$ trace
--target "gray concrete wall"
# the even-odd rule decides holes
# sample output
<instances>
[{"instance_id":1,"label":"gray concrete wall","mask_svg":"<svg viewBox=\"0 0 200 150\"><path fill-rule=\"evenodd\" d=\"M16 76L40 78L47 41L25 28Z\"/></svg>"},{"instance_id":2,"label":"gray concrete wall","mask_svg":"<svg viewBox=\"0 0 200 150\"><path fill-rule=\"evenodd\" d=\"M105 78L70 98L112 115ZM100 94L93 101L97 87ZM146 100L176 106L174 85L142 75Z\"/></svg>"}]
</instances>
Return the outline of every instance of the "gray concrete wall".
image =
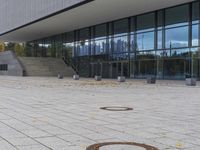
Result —
<instances>
[{"instance_id":1,"label":"gray concrete wall","mask_svg":"<svg viewBox=\"0 0 200 150\"><path fill-rule=\"evenodd\" d=\"M23 76L24 69L23 68L19 61L15 55L12 51L8 51L4 52L1 52L0 55L0 64L7 64L8 66L8 70L6 71L1 71L0 69L0 75L16 76Z\"/></svg>"},{"instance_id":2,"label":"gray concrete wall","mask_svg":"<svg viewBox=\"0 0 200 150\"><path fill-rule=\"evenodd\" d=\"M16 28L31 22L58 11L69 7L84 1L86 0L0 0L0 34L1 34Z\"/></svg>"}]
</instances>

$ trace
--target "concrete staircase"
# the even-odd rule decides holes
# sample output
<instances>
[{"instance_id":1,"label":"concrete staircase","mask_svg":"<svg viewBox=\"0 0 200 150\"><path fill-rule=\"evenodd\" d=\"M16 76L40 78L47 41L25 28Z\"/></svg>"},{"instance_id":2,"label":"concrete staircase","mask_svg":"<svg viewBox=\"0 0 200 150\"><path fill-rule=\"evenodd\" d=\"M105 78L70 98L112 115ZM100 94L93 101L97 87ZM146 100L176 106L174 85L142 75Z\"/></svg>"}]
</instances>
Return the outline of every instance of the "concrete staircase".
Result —
<instances>
[{"instance_id":1,"label":"concrete staircase","mask_svg":"<svg viewBox=\"0 0 200 150\"><path fill-rule=\"evenodd\" d=\"M75 72L71 67L66 65L62 59L55 58L51 58L47 57L46 58L38 57L18 57L19 60L23 66L25 70L25 75L28 76L56 76L59 74L61 74L65 76L66 77L72 77L75 73Z\"/></svg>"}]
</instances>

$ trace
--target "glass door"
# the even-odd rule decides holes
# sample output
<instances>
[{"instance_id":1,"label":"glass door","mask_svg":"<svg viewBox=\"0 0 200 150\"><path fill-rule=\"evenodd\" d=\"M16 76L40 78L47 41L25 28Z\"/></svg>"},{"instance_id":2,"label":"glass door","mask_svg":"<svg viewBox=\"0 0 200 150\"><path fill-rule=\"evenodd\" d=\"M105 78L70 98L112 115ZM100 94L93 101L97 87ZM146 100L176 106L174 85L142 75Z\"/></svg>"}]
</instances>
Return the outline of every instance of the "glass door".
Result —
<instances>
[{"instance_id":1,"label":"glass door","mask_svg":"<svg viewBox=\"0 0 200 150\"><path fill-rule=\"evenodd\" d=\"M111 78L117 78L119 76L131 77L129 75L129 63L127 62L112 62L111 65L111 70L112 74L111 72Z\"/></svg>"}]
</instances>

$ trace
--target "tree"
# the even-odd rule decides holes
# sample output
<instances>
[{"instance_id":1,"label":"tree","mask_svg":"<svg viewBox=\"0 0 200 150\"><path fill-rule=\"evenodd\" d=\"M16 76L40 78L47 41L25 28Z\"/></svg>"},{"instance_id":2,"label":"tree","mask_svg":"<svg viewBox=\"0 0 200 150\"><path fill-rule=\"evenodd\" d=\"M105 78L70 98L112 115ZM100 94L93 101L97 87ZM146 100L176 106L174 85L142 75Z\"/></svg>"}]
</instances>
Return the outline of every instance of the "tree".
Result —
<instances>
[{"instance_id":1,"label":"tree","mask_svg":"<svg viewBox=\"0 0 200 150\"><path fill-rule=\"evenodd\" d=\"M11 42L5 44L5 51L12 50L13 52L15 44L13 43L9 43Z\"/></svg>"},{"instance_id":2,"label":"tree","mask_svg":"<svg viewBox=\"0 0 200 150\"><path fill-rule=\"evenodd\" d=\"M14 48L14 52L15 52L17 56L25 56L26 55L25 50L25 45L22 43L15 43Z\"/></svg>"},{"instance_id":3,"label":"tree","mask_svg":"<svg viewBox=\"0 0 200 150\"><path fill-rule=\"evenodd\" d=\"M4 42L0 42L0 52L6 51L5 50L5 43Z\"/></svg>"}]
</instances>

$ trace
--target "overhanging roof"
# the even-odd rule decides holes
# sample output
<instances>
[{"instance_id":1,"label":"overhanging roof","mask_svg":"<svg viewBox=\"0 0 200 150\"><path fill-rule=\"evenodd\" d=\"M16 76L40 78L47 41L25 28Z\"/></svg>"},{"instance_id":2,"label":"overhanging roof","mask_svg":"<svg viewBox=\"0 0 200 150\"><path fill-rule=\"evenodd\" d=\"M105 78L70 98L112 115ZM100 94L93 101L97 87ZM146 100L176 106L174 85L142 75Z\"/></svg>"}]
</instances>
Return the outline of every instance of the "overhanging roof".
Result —
<instances>
[{"instance_id":1,"label":"overhanging roof","mask_svg":"<svg viewBox=\"0 0 200 150\"><path fill-rule=\"evenodd\" d=\"M49 36L82 28L89 26L106 22L122 18L129 16L132 16L155 10L164 8L177 5L188 2L195 1L193 0L95 0L80 6L61 13L55 15L50 17L17 29L7 33L0 36L0 40L7 41L15 41L20 42L29 41Z\"/></svg>"}]
</instances>

